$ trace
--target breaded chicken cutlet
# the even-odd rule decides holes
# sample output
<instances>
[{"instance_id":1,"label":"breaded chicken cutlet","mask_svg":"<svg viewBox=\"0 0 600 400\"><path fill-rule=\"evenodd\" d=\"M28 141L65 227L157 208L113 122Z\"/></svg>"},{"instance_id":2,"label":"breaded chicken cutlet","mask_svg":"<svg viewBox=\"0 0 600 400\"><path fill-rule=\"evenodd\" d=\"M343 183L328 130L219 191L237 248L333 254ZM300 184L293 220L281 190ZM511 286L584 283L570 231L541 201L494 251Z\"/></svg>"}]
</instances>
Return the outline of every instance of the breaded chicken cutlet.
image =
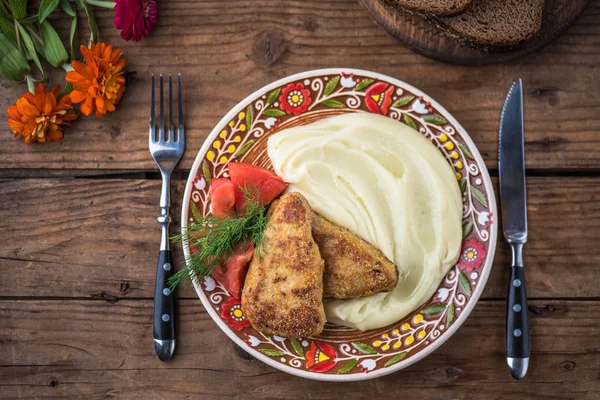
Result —
<instances>
[{"instance_id":1,"label":"breaded chicken cutlet","mask_svg":"<svg viewBox=\"0 0 600 400\"><path fill-rule=\"evenodd\" d=\"M324 261L324 297L340 299L347 299L365 296L394 289L398 282L398 271L396 265L389 261L380 250L348 231L330 222L321 216L313 212L311 216L313 238L319 247L320 254Z\"/></svg>"},{"instance_id":2,"label":"breaded chicken cutlet","mask_svg":"<svg viewBox=\"0 0 600 400\"><path fill-rule=\"evenodd\" d=\"M323 276L324 264L317 245L313 239L311 228L311 209L305 198L300 193L288 193L272 204L269 210L270 220L264 233L265 243L265 251L253 258L248 270L242 294L242 307L247 318L255 329L267 334L291 338L307 337L319 334L322 330L326 321L323 303Z\"/></svg>"}]
</instances>

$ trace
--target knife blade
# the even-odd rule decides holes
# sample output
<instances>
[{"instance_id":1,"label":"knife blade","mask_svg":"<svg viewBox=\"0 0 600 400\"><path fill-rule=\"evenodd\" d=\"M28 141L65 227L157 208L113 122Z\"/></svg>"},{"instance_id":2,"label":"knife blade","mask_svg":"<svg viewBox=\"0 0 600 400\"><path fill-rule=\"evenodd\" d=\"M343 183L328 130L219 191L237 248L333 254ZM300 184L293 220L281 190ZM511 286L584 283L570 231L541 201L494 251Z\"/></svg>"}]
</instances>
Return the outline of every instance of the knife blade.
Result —
<instances>
[{"instance_id":1,"label":"knife blade","mask_svg":"<svg viewBox=\"0 0 600 400\"><path fill-rule=\"evenodd\" d=\"M512 250L512 259L507 300L506 327L506 357L509 370L514 379L522 379L527 372L530 354L528 321L527 314L528 310L522 254L522 249L527 240L526 180L525 175L524 145L523 102L523 88L521 79L516 79L509 90L502 110L499 133L499 172L501 211L504 235Z\"/></svg>"}]
</instances>

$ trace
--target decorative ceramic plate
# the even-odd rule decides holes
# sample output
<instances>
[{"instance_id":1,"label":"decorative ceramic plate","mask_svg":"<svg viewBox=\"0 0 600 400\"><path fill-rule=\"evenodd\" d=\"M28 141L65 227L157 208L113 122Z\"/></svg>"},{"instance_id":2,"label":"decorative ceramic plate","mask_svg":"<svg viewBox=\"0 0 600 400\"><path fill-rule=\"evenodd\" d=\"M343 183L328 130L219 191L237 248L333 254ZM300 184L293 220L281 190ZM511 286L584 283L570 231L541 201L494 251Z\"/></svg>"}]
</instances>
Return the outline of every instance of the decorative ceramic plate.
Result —
<instances>
[{"instance_id":1,"label":"decorative ceramic plate","mask_svg":"<svg viewBox=\"0 0 600 400\"><path fill-rule=\"evenodd\" d=\"M210 212L208 193L211 178L228 177L228 163L234 161L249 163L272 169L267 153L267 138L283 129L310 123L323 118L344 113L368 112L381 114L400 121L418 130L439 149L453 169L463 197L463 242L459 260L442 281L433 297L405 318L387 327L363 332L327 323L321 335L296 340L262 334L251 327L238 300L232 297L220 283L209 277L194 284L202 303L215 322L235 343L246 348L250 354L273 367L301 377L327 381L352 381L370 379L403 369L428 355L448 339L465 320L475 305L483 290L490 271L496 244L496 205L491 181L481 156L466 132L450 114L426 94L399 80L369 71L346 69L324 69L297 74L268 85L249 96L232 109L215 127L200 150L189 176L183 202L182 229L197 218ZM189 248L184 248L185 255L189 255Z\"/></svg>"}]
</instances>

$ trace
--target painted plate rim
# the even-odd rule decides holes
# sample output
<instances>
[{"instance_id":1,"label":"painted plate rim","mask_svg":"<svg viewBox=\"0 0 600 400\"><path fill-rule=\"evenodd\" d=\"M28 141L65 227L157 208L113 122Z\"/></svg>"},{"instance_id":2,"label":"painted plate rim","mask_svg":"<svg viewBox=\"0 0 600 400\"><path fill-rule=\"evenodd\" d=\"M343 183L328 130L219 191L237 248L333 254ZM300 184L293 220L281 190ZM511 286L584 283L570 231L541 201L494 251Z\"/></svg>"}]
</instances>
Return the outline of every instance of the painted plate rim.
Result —
<instances>
[{"instance_id":1,"label":"painted plate rim","mask_svg":"<svg viewBox=\"0 0 600 400\"><path fill-rule=\"evenodd\" d=\"M318 76L352 73L389 82L399 87L405 88L415 94L428 97L431 103L456 129L471 151L475 161L480 168L481 175L486 189L489 194L489 208L493 215L497 215L497 206L493 187L489 173L483 159L474 143L466 131L450 113L429 95L402 80L371 71L352 68L328 68L305 71L285 77L260 88L245 98L232 108L215 126L205 140L196 157L187 180L182 204L181 225L182 232L187 229L189 206L193 183L202 161L212 142L220 134L221 127L245 109L252 101L269 92L288 83ZM490 231L488 254L482 268L479 282L461 313L451 326L441 334L441 337L430 344L413 356L388 367L376 369L367 374L332 375L301 370L278 362L250 347L239 337L232 330L220 317L201 288L197 279L192 280L194 287L206 311L223 332L237 345L259 360L274 368L299 377L321 381L340 382L362 381L384 376L401 370L427 357L449 339L460 327L468 317L477 303L486 284L491 270L497 243L497 224L492 224ZM183 243L184 255L186 259L190 254L189 248Z\"/></svg>"}]
</instances>

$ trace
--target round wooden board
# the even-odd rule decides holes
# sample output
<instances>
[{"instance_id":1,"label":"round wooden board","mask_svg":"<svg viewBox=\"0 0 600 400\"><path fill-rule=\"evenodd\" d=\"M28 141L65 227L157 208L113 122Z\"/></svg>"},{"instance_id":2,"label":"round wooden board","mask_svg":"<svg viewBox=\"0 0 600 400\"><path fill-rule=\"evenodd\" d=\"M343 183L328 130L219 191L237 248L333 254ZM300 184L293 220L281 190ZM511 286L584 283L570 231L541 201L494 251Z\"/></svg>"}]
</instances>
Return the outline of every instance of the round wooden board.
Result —
<instances>
[{"instance_id":1,"label":"round wooden board","mask_svg":"<svg viewBox=\"0 0 600 400\"><path fill-rule=\"evenodd\" d=\"M496 48L489 50L466 46L456 40L444 35L423 17L398 9L388 0L358 0L374 20L390 33L394 37L407 45L416 52L430 58L454 64L467 65L483 65L499 63L524 55L541 48L553 40L572 24L588 4L589 0L546 0L541 29L534 37L519 45L504 49Z\"/></svg>"}]
</instances>

